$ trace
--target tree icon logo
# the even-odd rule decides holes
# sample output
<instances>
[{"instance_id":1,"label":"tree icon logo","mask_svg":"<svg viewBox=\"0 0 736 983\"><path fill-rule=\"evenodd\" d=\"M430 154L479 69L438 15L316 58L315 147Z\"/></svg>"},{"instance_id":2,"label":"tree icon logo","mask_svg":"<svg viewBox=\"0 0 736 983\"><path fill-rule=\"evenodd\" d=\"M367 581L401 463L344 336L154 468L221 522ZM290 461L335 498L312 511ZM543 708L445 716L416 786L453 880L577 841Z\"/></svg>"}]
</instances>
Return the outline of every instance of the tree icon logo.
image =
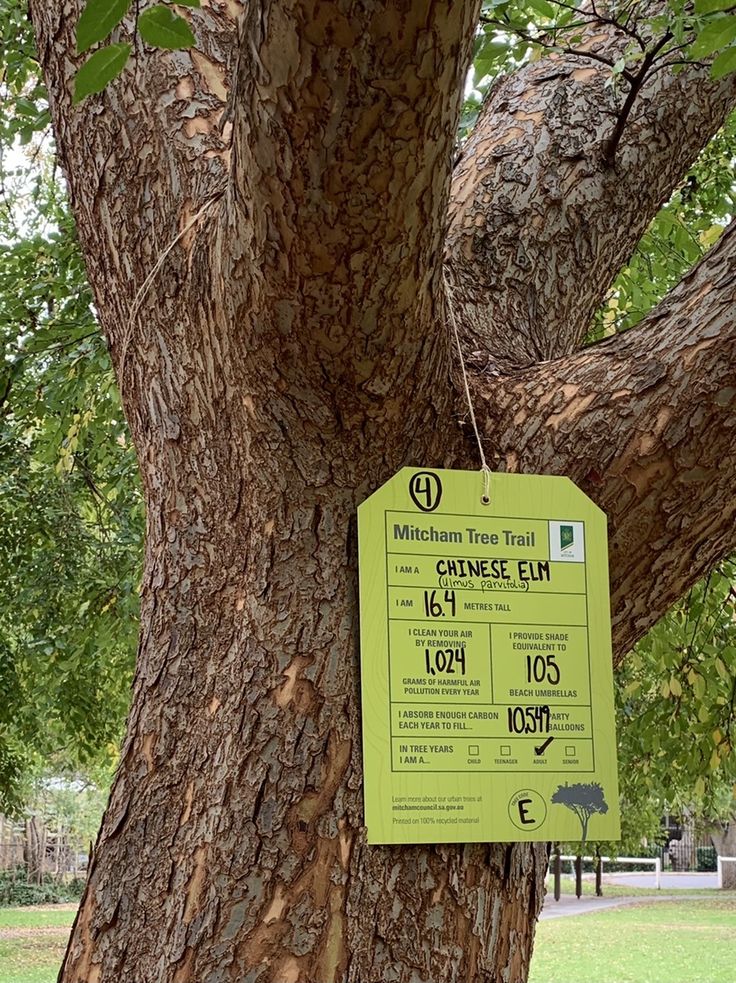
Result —
<instances>
[{"instance_id":1,"label":"tree icon logo","mask_svg":"<svg viewBox=\"0 0 736 983\"><path fill-rule=\"evenodd\" d=\"M601 785L597 783L584 784L580 783L571 785L566 784L559 787L551 798L551 803L564 805L574 813L580 821L582 830L582 843L586 841L589 821L592 815L597 813L604 814L608 812L608 805L605 800L604 791Z\"/></svg>"}]
</instances>

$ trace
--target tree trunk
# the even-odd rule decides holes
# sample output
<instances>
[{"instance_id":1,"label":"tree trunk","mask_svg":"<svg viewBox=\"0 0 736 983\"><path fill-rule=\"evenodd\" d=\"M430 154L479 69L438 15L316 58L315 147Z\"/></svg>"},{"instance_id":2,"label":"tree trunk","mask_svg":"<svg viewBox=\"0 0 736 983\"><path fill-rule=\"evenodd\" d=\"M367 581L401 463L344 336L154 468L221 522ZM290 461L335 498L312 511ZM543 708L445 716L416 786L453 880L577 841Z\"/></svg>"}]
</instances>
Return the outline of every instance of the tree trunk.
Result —
<instances>
[{"instance_id":1,"label":"tree trunk","mask_svg":"<svg viewBox=\"0 0 736 983\"><path fill-rule=\"evenodd\" d=\"M736 821L732 820L710 830L710 835L718 856L736 858ZM736 861L723 863L722 874L722 888L728 890L736 890Z\"/></svg>"},{"instance_id":2,"label":"tree trunk","mask_svg":"<svg viewBox=\"0 0 736 983\"><path fill-rule=\"evenodd\" d=\"M372 421L377 452L361 440L351 453L327 436L318 453L305 454L310 441L295 414L285 423L280 452L265 434L251 445L237 472L249 476L247 505L200 478L203 465L160 475L159 485L172 496L148 510L169 520L149 525L142 617L144 627L127 740L68 959L65 980L191 980L227 978L266 982L395 979L494 979L502 966L511 979L523 979L528 962L534 913L541 902L547 851L540 845L367 849L362 824L355 593L355 509L372 485L388 476L404 461L443 458L434 412L426 411L408 430L420 436L406 443L404 424L385 413ZM238 419L218 418L218 432L243 433L260 418L269 396L260 393L236 401ZM326 406L314 408L326 434L339 428ZM340 469L343 491L326 482L325 468ZM218 438L213 430L202 441L214 454ZM174 535L178 507L183 530Z\"/></svg>"},{"instance_id":3,"label":"tree trunk","mask_svg":"<svg viewBox=\"0 0 736 983\"><path fill-rule=\"evenodd\" d=\"M634 593L614 595L619 655L700 569L688 553L703 548L708 563L734 544L725 488L736 472L733 454L727 454L704 522L686 508L695 487L705 503L706 477L668 485L657 469L672 448L681 475L698 433L716 431L731 402L724 379L734 364L723 341L712 386L704 362L722 324L714 313L705 341L695 333L667 360L660 347L643 367L641 333L598 358L585 354L501 377L485 370L573 352L584 322L641 228L733 101L734 88L695 73L688 87L667 76L648 95L651 112L627 134L624 151L645 176L637 190L608 195L613 181L589 160L591 187L567 210L544 159L534 177L534 211L514 197L539 130L538 107L509 144L503 203L481 200L493 181L477 142L461 167L465 209L455 182L451 235L446 234L453 139L478 3L407 4L399 0L252 0L237 32L238 0L214 0L186 13L196 30L196 51L137 52L132 67L103 94L73 108L74 23L82 1L31 0L54 122L90 276L140 462L148 512L141 637L127 737L61 977L63 983L242 981L249 983L521 983L526 980L548 856L545 844L367 847L363 824L358 685L355 514L359 502L403 465L476 466L476 450L458 421L465 413L446 316L441 259L446 246L456 309L484 431L499 467L571 473L614 514L613 580ZM596 144L610 119L599 76L556 68L530 70L536 99L580 104L567 118ZM487 244L510 211L515 216L498 242L541 243L541 257L516 261L509 279L481 297L476 280L491 280ZM573 240L581 228L589 236L570 290L565 263L550 277L543 248L553 249L559 221ZM505 127L524 110L524 87L493 104L481 126ZM684 123L676 161L666 141L651 141L657 119L677 121L696 104ZM657 429L657 359L676 399ZM641 396L659 444L638 435L630 403ZM700 383L707 405L697 423L681 426ZM691 542L676 549L676 525L688 519ZM672 310L670 324L694 309L688 294ZM536 321L564 295L560 320ZM621 223L634 223L623 246L612 243ZM657 596L635 583L656 572ZM115 33L132 38L132 19ZM728 296L722 275L713 296Z\"/></svg>"},{"instance_id":4,"label":"tree trunk","mask_svg":"<svg viewBox=\"0 0 736 983\"><path fill-rule=\"evenodd\" d=\"M26 877L29 883L39 885L43 884L44 874L46 839L46 829L39 817L35 815L25 821L25 831L24 860L26 870Z\"/></svg>"}]
</instances>

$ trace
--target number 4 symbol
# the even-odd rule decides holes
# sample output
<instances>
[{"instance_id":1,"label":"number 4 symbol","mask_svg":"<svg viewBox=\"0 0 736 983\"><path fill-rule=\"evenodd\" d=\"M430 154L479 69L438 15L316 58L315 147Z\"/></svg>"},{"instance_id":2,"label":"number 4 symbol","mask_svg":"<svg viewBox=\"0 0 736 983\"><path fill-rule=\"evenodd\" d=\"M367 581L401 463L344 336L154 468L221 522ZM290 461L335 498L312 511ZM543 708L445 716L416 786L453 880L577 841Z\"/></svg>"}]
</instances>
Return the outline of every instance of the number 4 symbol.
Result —
<instances>
[{"instance_id":1,"label":"number 4 symbol","mask_svg":"<svg viewBox=\"0 0 736 983\"><path fill-rule=\"evenodd\" d=\"M414 503L421 511L428 512L434 511L440 503L442 495L442 486L439 476L435 473L427 471L414 473L409 483L409 494Z\"/></svg>"}]
</instances>

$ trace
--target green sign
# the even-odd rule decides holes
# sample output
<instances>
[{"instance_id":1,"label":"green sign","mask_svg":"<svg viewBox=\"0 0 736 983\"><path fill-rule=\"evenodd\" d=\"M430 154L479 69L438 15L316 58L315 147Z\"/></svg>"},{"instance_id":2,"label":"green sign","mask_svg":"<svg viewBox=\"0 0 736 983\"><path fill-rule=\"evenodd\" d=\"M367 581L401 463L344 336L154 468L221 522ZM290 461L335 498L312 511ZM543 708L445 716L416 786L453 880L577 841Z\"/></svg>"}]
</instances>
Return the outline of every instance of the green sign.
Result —
<instances>
[{"instance_id":1,"label":"green sign","mask_svg":"<svg viewBox=\"0 0 736 983\"><path fill-rule=\"evenodd\" d=\"M489 502L484 498L482 476L477 472L404 468L360 506L359 515L362 696L365 810L369 844L537 840L618 839L619 820L605 515L566 477L493 474Z\"/></svg>"}]
</instances>

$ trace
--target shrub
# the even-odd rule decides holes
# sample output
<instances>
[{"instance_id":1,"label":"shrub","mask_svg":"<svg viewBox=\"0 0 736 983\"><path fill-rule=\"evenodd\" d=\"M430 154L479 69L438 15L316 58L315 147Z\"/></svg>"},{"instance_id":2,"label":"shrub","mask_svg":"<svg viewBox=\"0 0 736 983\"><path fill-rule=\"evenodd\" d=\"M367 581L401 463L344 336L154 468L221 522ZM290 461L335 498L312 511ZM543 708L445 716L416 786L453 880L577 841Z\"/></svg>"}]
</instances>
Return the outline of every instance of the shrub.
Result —
<instances>
[{"instance_id":1,"label":"shrub","mask_svg":"<svg viewBox=\"0 0 736 983\"><path fill-rule=\"evenodd\" d=\"M82 880L76 879L63 883L50 881L40 885L28 883L24 869L20 868L15 871L0 871L0 907L19 906L53 903L62 903L78 901L81 897L84 885Z\"/></svg>"},{"instance_id":2,"label":"shrub","mask_svg":"<svg viewBox=\"0 0 736 983\"><path fill-rule=\"evenodd\" d=\"M715 848L711 847L697 847L696 852L696 869L700 872L713 872L717 870L717 854Z\"/></svg>"}]
</instances>

